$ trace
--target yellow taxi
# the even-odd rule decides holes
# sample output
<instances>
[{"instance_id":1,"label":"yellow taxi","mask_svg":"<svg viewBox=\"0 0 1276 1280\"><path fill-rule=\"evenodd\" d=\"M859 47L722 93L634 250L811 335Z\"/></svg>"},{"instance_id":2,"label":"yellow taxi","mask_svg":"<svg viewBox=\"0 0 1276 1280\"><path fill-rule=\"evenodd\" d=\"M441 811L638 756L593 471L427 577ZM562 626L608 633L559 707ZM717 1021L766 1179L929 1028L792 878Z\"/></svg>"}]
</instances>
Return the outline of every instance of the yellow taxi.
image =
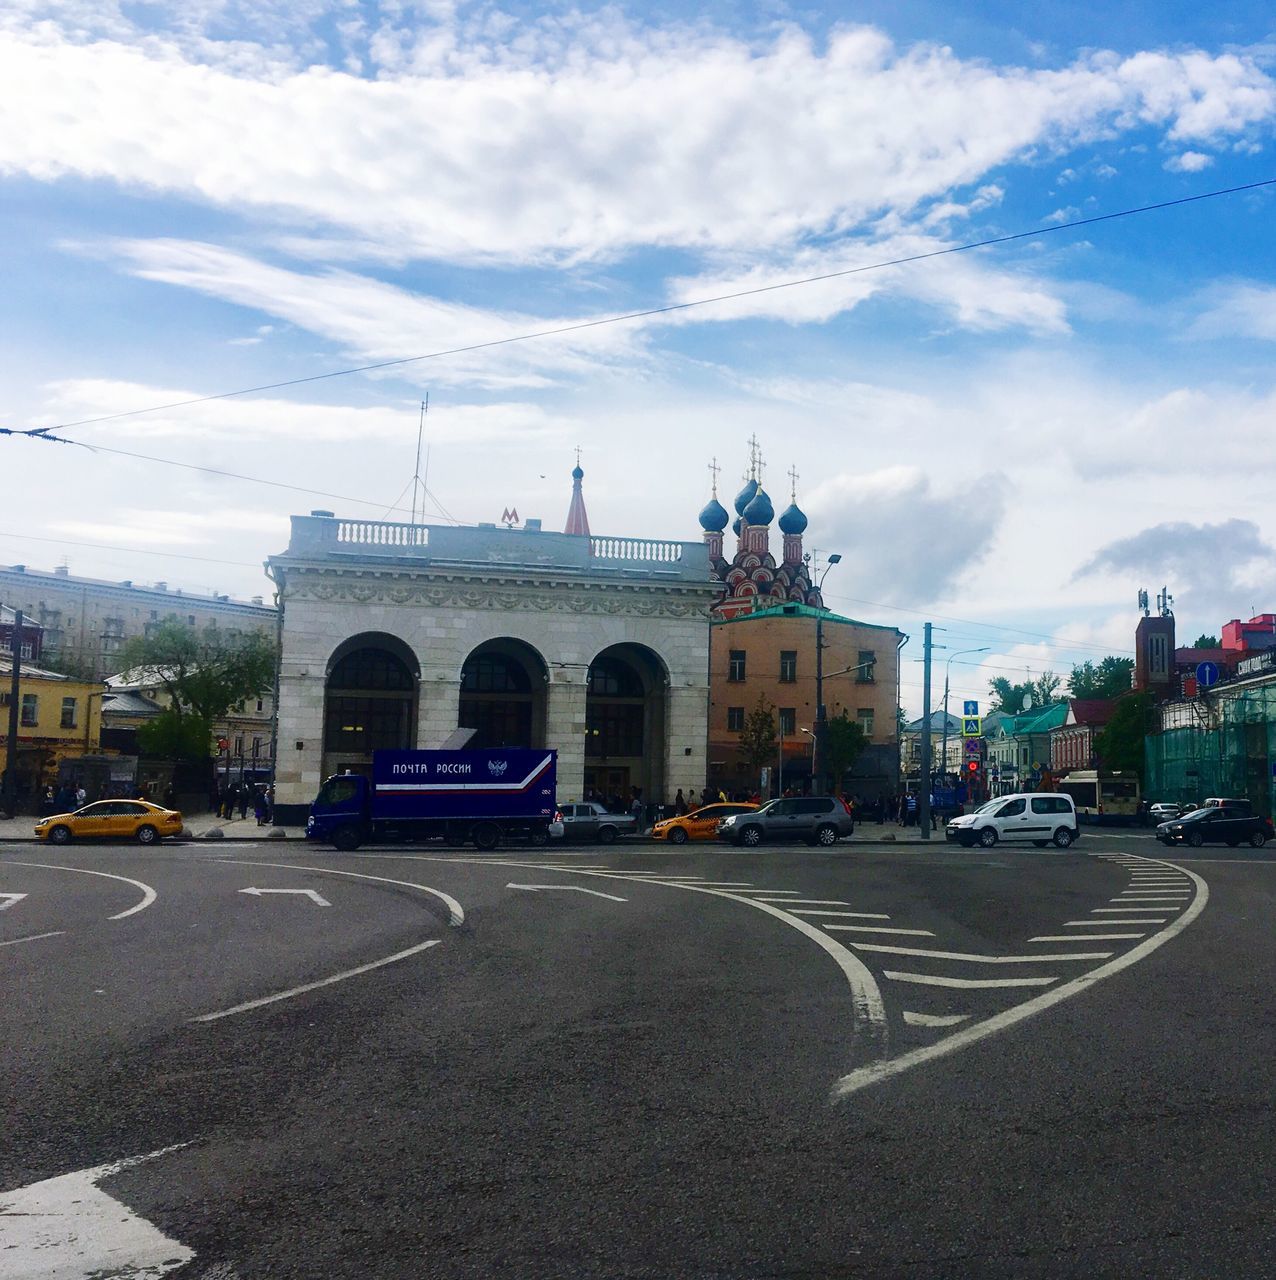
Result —
<instances>
[{"instance_id":1,"label":"yellow taxi","mask_svg":"<svg viewBox=\"0 0 1276 1280\"><path fill-rule=\"evenodd\" d=\"M164 838L179 835L183 828L183 814L145 801L118 799L94 802L72 813L53 815L41 819L34 829L37 839L55 844L66 844L79 839L133 839L145 845L153 844Z\"/></svg>"},{"instance_id":2,"label":"yellow taxi","mask_svg":"<svg viewBox=\"0 0 1276 1280\"><path fill-rule=\"evenodd\" d=\"M681 816L663 820L654 824L651 833L652 838L678 844L693 840L712 840L716 838L718 826L723 818L756 810L760 806L746 802L727 802L707 805Z\"/></svg>"}]
</instances>

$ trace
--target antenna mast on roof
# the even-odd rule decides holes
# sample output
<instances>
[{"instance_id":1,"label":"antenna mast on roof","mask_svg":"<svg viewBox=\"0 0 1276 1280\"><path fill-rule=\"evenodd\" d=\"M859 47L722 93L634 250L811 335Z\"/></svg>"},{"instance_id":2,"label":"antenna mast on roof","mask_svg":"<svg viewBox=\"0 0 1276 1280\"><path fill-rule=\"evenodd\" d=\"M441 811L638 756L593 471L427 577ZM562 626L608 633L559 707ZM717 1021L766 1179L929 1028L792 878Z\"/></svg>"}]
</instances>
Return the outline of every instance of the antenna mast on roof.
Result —
<instances>
[{"instance_id":1,"label":"antenna mast on roof","mask_svg":"<svg viewBox=\"0 0 1276 1280\"><path fill-rule=\"evenodd\" d=\"M421 403L414 475L411 514L411 524L418 524L417 507L418 491L420 495L420 521L424 519L425 498L428 488L429 449L426 449L426 468L425 481L421 477L421 458L425 417L428 412L428 391L425 398Z\"/></svg>"}]
</instances>

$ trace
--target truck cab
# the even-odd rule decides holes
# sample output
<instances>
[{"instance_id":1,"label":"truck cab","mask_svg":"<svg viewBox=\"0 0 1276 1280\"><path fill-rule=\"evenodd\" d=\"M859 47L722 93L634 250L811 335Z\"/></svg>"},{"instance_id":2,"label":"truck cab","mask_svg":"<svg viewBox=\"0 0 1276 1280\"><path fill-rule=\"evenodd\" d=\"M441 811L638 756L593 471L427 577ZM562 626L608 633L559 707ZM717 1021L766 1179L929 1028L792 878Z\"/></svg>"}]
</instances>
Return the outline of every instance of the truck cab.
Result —
<instances>
[{"instance_id":1,"label":"truck cab","mask_svg":"<svg viewBox=\"0 0 1276 1280\"><path fill-rule=\"evenodd\" d=\"M306 827L306 839L332 843L339 849L349 851L357 848L364 838L370 824L371 784L367 778L359 774L348 773L332 776L325 781L312 804Z\"/></svg>"}]
</instances>

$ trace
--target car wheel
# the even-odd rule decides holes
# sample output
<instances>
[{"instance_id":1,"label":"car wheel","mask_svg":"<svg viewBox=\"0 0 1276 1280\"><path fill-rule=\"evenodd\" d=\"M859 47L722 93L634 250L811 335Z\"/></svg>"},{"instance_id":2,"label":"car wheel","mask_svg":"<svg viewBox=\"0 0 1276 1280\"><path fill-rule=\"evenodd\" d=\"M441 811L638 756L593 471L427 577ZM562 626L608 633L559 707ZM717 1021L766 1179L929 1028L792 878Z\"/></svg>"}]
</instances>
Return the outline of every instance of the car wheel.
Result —
<instances>
[{"instance_id":1,"label":"car wheel","mask_svg":"<svg viewBox=\"0 0 1276 1280\"><path fill-rule=\"evenodd\" d=\"M998 840L997 832L993 828L989 827L980 831L978 837L978 843L985 848L991 848L995 846Z\"/></svg>"},{"instance_id":2,"label":"car wheel","mask_svg":"<svg viewBox=\"0 0 1276 1280\"><path fill-rule=\"evenodd\" d=\"M332 835L331 840L334 847L343 852L351 852L357 849L362 842L359 828L355 824L346 823L336 828Z\"/></svg>"},{"instance_id":3,"label":"car wheel","mask_svg":"<svg viewBox=\"0 0 1276 1280\"><path fill-rule=\"evenodd\" d=\"M159 835L156 829L152 826L144 824L138 828L135 834L135 838L140 844L147 845L158 843Z\"/></svg>"},{"instance_id":4,"label":"car wheel","mask_svg":"<svg viewBox=\"0 0 1276 1280\"><path fill-rule=\"evenodd\" d=\"M669 831L667 838L668 842L675 844L683 844L687 842L688 836L684 828L674 828Z\"/></svg>"},{"instance_id":5,"label":"car wheel","mask_svg":"<svg viewBox=\"0 0 1276 1280\"><path fill-rule=\"evenodd\" d=\"M1255 848L1261 848L1265 843L1267 838L1265 833L1261 831L1256 831L1250 834L1249 841L1250 845Z\"/></svg>"},{"instance_id":6,"label":"car wheel","mask_svg":"<svg viewBox=\"0 0 1276 1280\"><path fill-rule=\"evenodd\" d=\"M1035 848L1043 848L1048 847L1049 841L1045 840L1034 840L1032 842Z\"/></svg>"},{"instance_id":7,"label":"car wheel","mask_svg":"<svg viewBox=\"0 0 1276 1280\"><path fill-rule=\"evenodd\" d=\"M738 842L747 847L753 848L758 846L762 843L763 835L761 828L755 825L749 825L741 833Z\"/></svg>"},{"instance_id":8,"label":"car wheel","mask_svg":"<svg viewBox=\"0 0 1276 1280\"><path fill-rule=\"evenodd\" d=\"M49 839L51 843L61 845L69 844L73 838L71 830L63 824L53 827L49 834Z\"/></svg>"},{"instance_id":9,"label":"car wheel","mask_svg":"<svg viewBox=\"0 0 1276 1280\"><path fill-rule=\"evenodd\" d=\"M616 841L617 833L615 826L601 826L597 834L598 842L610 845Z\"/></svg>"},{"instance_id":10,"label":"car wheel","mask_svg":"<svg viewBox=\"0 0 1276 1280\"><path fill-rule=\"evenodd\" d=\"M1200 833L1193 831L1186 839L1187 844L1194 848L1199 848L1203 843L1203 838Z\"/></svg>"},{"instance_id":11,"label":"car wheel","mask_svg":"<svg viewBox=\"0 0 1276 1280\"><path fill-rule=\"evenodd\" d=\"M536 826L531 829L530 836L530 842L533 846L540 847L545 846L548 842L549 837L547 829L542 826Z\"/></svg>"},{"instance_id":12,"label":"car wheel","mask_svg":"<svg viewBox=\"0 0 1276 1280\"><path fill-rule=\"evenodd\" d=\"M838 839L838 832L834 826L826 824L817 828L814 838L814 842L820 846L829 847L835 844Z\"/></svg>"},{"instance_id":13,"label":"car wheel","mask_svg":"<svg viewBox=\"0 0 1276 1280\"><path fill-rule=\"evenodd\" d=\"M1054 835L1054 842L1057 847L1061 848L1067 848L1072 844L1075 837L1073 832L1067 828L1059 828Z\"/></svg>"}]
</instances>

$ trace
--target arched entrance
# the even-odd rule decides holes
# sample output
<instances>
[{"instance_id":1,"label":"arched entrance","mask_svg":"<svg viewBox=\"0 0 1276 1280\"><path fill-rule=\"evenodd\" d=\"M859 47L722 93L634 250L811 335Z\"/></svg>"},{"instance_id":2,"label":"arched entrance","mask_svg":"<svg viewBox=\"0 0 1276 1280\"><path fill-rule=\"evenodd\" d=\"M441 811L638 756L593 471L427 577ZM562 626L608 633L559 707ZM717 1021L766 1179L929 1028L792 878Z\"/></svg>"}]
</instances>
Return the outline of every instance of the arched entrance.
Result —
<instances>
[{"instance_id":1,"label":"arched entrance","mask_svg":"<svg viewBox=\"0 0 1276 1280\"><path fill-rule=\"evenodd\" d=\"M348 771L370 774L373 750L410 748L415 745L416 712L419 665L408 645L387 633L367 633L345 640L330 659L325 687L323 776Z\"/></svg>"},{"instance_id":2,"label":"arched entrance","mask_svg":"<svg viewBox=\"0 0 1276 1280\"><path fill-rule=\"evenodd\" d=\"M477 749L545 746L548 671L541 655L524 641L506 637L488 641L471 652L462 668L457 727L474 729L474 734L467 745Z\"/></svg>"},{"instance_id":3,"label":"arched entrance","mask_svg":"<svg viewBox=\"0 0 1276 1280\"><path fill-rule=\"evenodd\" d=\"M589 669L586 701L585 792L606 801L618 800L627 805L637 793L647 804L664 802L665 778L667 671L659 656L644 646L626 643L609 647L595 657Z\"/></svg>"}]
</instances>

